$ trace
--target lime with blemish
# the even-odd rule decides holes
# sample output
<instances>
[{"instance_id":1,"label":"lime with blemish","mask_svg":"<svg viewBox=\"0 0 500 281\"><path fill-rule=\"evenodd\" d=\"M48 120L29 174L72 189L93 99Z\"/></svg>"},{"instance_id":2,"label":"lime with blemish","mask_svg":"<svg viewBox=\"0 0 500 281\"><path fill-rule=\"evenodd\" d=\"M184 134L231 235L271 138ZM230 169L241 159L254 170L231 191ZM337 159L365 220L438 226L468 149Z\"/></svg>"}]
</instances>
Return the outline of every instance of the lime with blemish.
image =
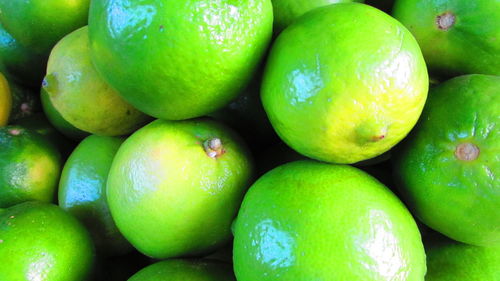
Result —
<instances>
[{"instance_id":1,"label":"lime with blemish","mask_svg":"<svg viewBox=\"0 0 500 281\"><path fill-rule=\"evenodd\" d=\"M37 201L50 202L54 201L62 165L60 153L55 146L51 143L43 136L33 131L20 126L7 126L0 129L0 208L7 207L26 201L37 200Z\"/></svg>"},{"instance_id":2,"label":"lime with blemish","mask_svg":"<svg viewBox=\"0 0 500 281\"><path fill-rule=\"evenodd\" d=\"M411 31L418 41L430 70L447 77L454 76L458 74L487 74L500 75L500 1L482 0L469 1L459 0L396 0L392 14Z\"/></svg>"},{"instance_id":3,"label":"lime with blemish","mask_svg":"<svg viewBox=\"0 0 500 281\"><path fill-rule=\"evenodd\" d=\"M405 137L418 120L426 99L428 88L428 74L422 54L416 41L404 26L388 15L370 6L358 3L341 3L318 8L304 15L282 32L273 45L266 67L261 94L264 107L271 123L283 141L299 153L318 160L337 163L353 163L373 158L387 151Z\"/></svg>"},{"instance_id":4,"label":"lime with blemish","mask_svg":"<svg viewBox=\"0 0 500 281\"><path fill-rule=\"evenodd\" d=\"M245 192L252 178L252 162L246 146L240 138L228 128L210 119L196 119L184 121L174 121L156 120L132 134L120 147L112 163L107 182L107 198L111 214L119 230L131 244L141 252L155 258L166 258L182 256L207 254L229 241L231 234L230 228Z\"/></svg>"},{"instance_id":5,"label":"lime with blemish","mask_svg":"<svg viewBox=\"0 0 500 281\"><path fill-rule=\"evenodd\" d=\"M451 79L431 89L428 100L420 121L411 134L394 153L394 168L396 179L400 192L415 215L428 226L455 240L479 246L500 246L500 218L497 213L500 207L500 145L498 141L500 134L498 127L500 120L500 77L487 75L467 75Z\"/></svg>"},{"instance_id":6,"label":"lime with blemish","mask_svg":"<svg viewBox=\"0 0 500 281\"><path fill-rule=\"evenodd\" d=\"M82 27L66 36L55 46L50 55L46 75L42 84L44 95L43 99L47 98L55 110L60 114L63 119L79 130L99 135L110 136L116 136L128 134L136 130L150 120L148 116L139 111L122 99L116 91L102 79L95 69L91 61L88 37L88 27ZM48 101L43 101L44 106L47 106Z\"/></svg>"}]
</instances>

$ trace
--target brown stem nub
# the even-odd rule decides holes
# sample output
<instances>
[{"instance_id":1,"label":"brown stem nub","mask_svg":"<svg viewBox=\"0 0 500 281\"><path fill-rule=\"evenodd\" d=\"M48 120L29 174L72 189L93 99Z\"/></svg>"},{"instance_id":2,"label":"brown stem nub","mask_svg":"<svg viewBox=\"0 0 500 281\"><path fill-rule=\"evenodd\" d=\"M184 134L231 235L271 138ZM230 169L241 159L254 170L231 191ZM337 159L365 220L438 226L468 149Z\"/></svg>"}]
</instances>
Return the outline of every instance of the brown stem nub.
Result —
<instances>
[{"instance_id":1,"label":"brown stem nub","mask_svg":"<svg viewBox=\"0 0 500 281\"><path fill-rule=\"evenodd\" d=\"M220 156L225 152L223 147L222 142L219 138L213 138L206 140L203 145L206 152L208 156L212 158L216 158Z\"/></svg>"},{"instance_id":2,"label":"brown stem nub","mask_svg":"<svg viewBox=\"0 0 500 281\"><path fill-rule=\"evenodd\" d=\"M472 161L478 158L480 151L479 147L474 144L470 143L462 143L456 146L455 155L457 159L464 161Z\"/></svg>"},{"instance_id":3,"label":"brown stem nub","mask_svg":"<svg viewBox=\"0 0 500 281\"><path fill-rule=\"evenodd\" d=\"M437 16L436 21L438 28L445 31L449 29L455 24L456 18L454 14L449 11Z\"/></svg>"},{"instance_id":4,"label":"brown stem nub","mask_svg":"<svg viewBox=\"0 0 500 281\"><path fill-rule=\"evenodd\" d=\"M17 128L11 128L13 129L9 129L8 132L10 134L14 136L20 135L22 131L21 129Z\"/></svg>"}]
</instances>

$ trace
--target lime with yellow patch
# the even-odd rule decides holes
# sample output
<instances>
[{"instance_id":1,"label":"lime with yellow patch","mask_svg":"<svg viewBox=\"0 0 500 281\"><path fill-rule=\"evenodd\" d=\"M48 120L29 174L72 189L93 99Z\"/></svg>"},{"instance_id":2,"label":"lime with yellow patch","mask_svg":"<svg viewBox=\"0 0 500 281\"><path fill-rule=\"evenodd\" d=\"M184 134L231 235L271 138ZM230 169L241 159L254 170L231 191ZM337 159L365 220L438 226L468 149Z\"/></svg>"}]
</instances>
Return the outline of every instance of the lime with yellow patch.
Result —
<instances>
[{"instance_id":1,"label":"lime with yellow patch","mask_svg":"<svg viewBox=\"0 0 500 281\"><path fill-rule=\"evenodd\" d=\"M307 13L281 33L273 45L267 64L261 91L261 96L265 110L274 128L283 141L298 152L313 159L336 163L353 163L373 158L387 151L405 137L418 120L426 99L428 88L427 69L417 42L406 28L388 15L372 7L357 3L340 3L319 8Z\"/></svg>"},{"instance_id":2,"label":"lime with yellow patch","mask_svg":"<svg viewBox=\"0 0 500 281\"><path fill-rule=\"evenodd\" d=\"M332 281L343 280L398 281L423 281L426 270L424 249L418 228L413 218L402 202L386 187L363 171L347 165L335 165L308 160L288 163L270 171L256 181L246 194L233 228L234 238L233 258L235 273L238 281L308 281L315 280Z\"/></svg>"},{"instance_id":3,"label":"lime with yellow patch","mask_svg":"<svg viewBox=\"0 0 500 281\"><path fill-rule=\"evenodd\" d=\"M25 202L0 211L0 270L0 280L39 281L82 281L91 280L90 275L92 271L95 257L93 245L90 236L84 227L72 216L55 205L41 202Z\"/></svg>"},{"instance_id":4,"label":"lime with yellow patch","mask_svg":"<svg viewBox=\"0 0 500 281\"><path fill-rule=\"evenodd\" d=\"M46 202L52 202L55 198L58 183L62 164L60 154L56 147L43 136L35 132L20 126L7 126L0 129L0 207L8 207L26 201L36 200Z\"/></svg>"},{"instance_id":5,"label":"lime with yellow patch","mask_svg":"<svg viewBox=\"0 0 500 281\"><path fill-rule=\"evenodd\" d=\"M107 199L112 216L119 230L136 249L148 256L161 259L175 257L207 254L228 242L231 236L230 227L252 178L253 164L246 145L232 130L210 119L195 119L183 121L156 120L132 134L120 147L112 163L107 182Z\"/></svg>"},{"instance_id":6,"label":"lime with yellow patch","mask_svg":"<svg viewBox=\"0 0 500 281\"><path fill-rule=\"evenodd\" d=\"M128 281L198 281L236 281L233 273L231 265L223 262L210 260L191 260L174 259L157 262L141 270L131 277Z\"/></svg>"},{"instance_id":7,"label":"lime with yellow patch","mask_svg":"<svg viewBox=\"0 0 500 281\"><path fill-rule=\"evenodd\" d=\"M98 135L113 136L125 135L134 131L143 125L149 120L148 116L139 111L122 99L116 91L102 79L95 69L90 59L88 36L88 27L83 27L71 33L62 39L52 50L47 67L47 72L42 85L48 96L53 106L67 122L80 130Z\"/></svg>"},{"instance_id":8,"label":"lime with yellow patch","mask_svg":"<svg viewBox=\"0 0 500 281\"><path fill-rule=\"evenodd\" d=\"M278 33L280 32L295 21L302 15L316 8L329 5L338 3L355 2L364 2L364 0L297 0L293 1L285 0L272 0L274 17L274 33Z\"/></svg>"},{"instance_id":9,"label":"lime with yellow patch","mask_svg":"<svg viewBox=\"0 0 500 281\"><path fill-rule=\"evenodd\" d=\"M457 241L480 246L500 246L500 217L498 213L500 206L500 145L498 141L500 137L498 126L500 119L500 77L488 75L466 75L451 79L432 88L429 94L429 99L421 119L415 129L393 154L393 167L400 192L415 216L428 226Z\"/></svg>"},{"instance_id":10,"label":"lime with yellow patch","mask_svg":"<svg viewBox=\"0 0 500 281\"><path fill-rule=\"evenodd\" d=\"M89 24L92 57L97 69L110 84L129 102L140 110L157 118L172 120L186 119L203 116L223 107L236 97L249 81L264 55L271 37L273 17L271 0L171 0L165 1L149 0L139 1L117 0L91 1Z\"/></svg>"},{"instance_id":11,"label":"lime with yellow patch","mask_svg":"<svg viewBox=\"0 0 500 281\"><path fill-rule=\"evenodd\" d=\"M9 119L11 111L12 105L12 98L10 88L8 83L5 77L1 72L0 75L0 127L6 125Z\"/></svg>"}]
</instances>

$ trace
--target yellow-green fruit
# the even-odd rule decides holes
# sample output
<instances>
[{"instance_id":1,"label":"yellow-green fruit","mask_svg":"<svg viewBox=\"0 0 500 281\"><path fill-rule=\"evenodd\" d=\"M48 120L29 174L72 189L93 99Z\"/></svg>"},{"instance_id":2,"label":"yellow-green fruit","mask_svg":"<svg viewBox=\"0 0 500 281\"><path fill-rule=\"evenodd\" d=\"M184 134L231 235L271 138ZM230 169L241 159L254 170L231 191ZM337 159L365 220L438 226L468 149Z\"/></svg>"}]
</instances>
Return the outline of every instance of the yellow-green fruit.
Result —
<instances>
[{"instance_id":1,"label":"yellow-green fruit","mask_svg":"<svg viewBox=\"0 0 500 281\"><path fill-rule=\"evenodd\" d=\"M272 0L274 17L274 33L278 33L294 22L299 17L307 12L319 7L320 7L337 3L354 2L364 2L364 0L292 0L294 1L286 0Z\"/></svg>"},{"instance_id":2,"label":"yellow-green fruit","mask_svg":"<svg viewBox=\"0 0 500 281\"><path fill-rule=\"evenodd\" d=\"M428 74L422 54L416 41L404 26L383 12L367 5L356 3L341 3L315 9L304 15L280 34L273 46L266 66L261 95L265 110L275 130L284 141L296 151L311 158L334 163L353 163L373 158L387 151L407 135L419 118L427 96L428 86Z\"/></svg>"},{"instance_id":3,"label":"yellow-green fruit","mask_svg":"<svg viewBox=\"0 0 500 281\"><path fill-rule=\"evenodd\" d=\"M252 173L252 162L246 146L240 138L228 128L210 119L195 119L183 121L156 120L131 135L120 147L114 159L109 173L107 185L107 199L111 214L119 230L131 244L141 252L155 258L166 258L207 254L228 242L231 236L230 226L237 212L244 194L250 184Z\"/></svg>"},{"instance_id":4,"label":"yellow-green fruit","mask_svg":"<svg viewBox=\"0 0 500 281\"><path fill-rule=\"evenodd\" d=\"M25 202L0 211L0 280L5 281L88 281L94 262L94 250L90 236L84 227L73 217L55 205L39 202Z\"/></svg>"},{"instance_id":5,"label":"yellow-green fruit","mask_svg":"<svg viewBox=\"0 0 500 281\"><path fill-rule=\"evenodd\" d=\"M271 0L144 0L140 1L118 0L91 1L89 24L92 57L97 69L110 84L128 101L142 111L157 118L173 120L185 119L203 116L223 107L236 97L250 80L265 52L271 37L273 16Z\"/></svg>"},{"instance_id":6,"label":"yellow-green fruit","mask_svg":"<svg viewBox=\"0 0 500 281\"><path fill-rule=\"evenodd\" d=\"M46 75L42 84L53 106L60 114L62 118L78 129L98 135L111 136L125 135L132 132L144 124L149 118L122 99L117 92L106 83L96 71L90 59L90 53L87 27L83 27L66 36L54 47L49 58Z\"/></svg>"},{"instance_id":7,"label":"yellow-green fruit","mask_svg":"<svg viewBox=\"0 0 500 281\"><path fill-rule=\"evenodd\" d=\"M0 73L0 126L5 126L7 123L9 119L10 114L12 105L12 98L8 82L2 73Z\"/></svg>"},{"instance_id":8,"label":"yellow-green fruit","mask_svg":"<svg viewBox=\"0 0 500 281\"><path fill-rule=\"evenodd\" d=\"M230 264L211 260L190 260L172 259L158 262L141 270L131 277L128 281L236 281Z\"/></svg>"},{"instance_id":9,"label":"yellow-green fruit","mask_svg":"<svg viewBox=\"0 0 500 281\"><path fill-rule=\"evenodd\" d=\"M48 202L52 202L55 198L56 191L62 165L60 154L56 147L45 137L35 132L20 126L7 126L0 129L0 208L8 207L22 202L34 200Z\"/></svg>"},{"instance_id":10,"label":"yellow-green fruit","mask_svg":"<svg viewBox=\"0 0 500 281\"><path fill-rule=\"evenodd\" d=\"M418 228L410 213L399 199L386 187L363 171L347 165L335 165L308 160L289 163L272 170L257 180L246 194L234 225L234 244L233 257L235 273L238 281L309 281L313 280L332 281L346 280L393 281L423 281L426 270L424 249Z\"/></svg>"}]
</instances>

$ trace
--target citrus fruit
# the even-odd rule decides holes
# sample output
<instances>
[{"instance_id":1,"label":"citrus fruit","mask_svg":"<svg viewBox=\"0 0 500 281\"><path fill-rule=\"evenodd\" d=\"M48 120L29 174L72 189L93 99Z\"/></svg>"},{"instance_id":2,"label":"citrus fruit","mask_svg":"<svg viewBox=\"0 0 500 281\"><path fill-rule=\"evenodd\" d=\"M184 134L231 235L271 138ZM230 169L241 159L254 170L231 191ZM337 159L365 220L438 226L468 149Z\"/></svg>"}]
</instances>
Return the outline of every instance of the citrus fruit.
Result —
<instances>
[{"instance_id":1,"label":"citrus fruit","mask_svg":"<svg viewBox=\"0 0 500 281\"><path fill-rule=\"evenodd\" d=\"M500 2L487 0L466 1L460 0L396 0L393 10L393 15L411 31L421 46L426 62L431 70L445 76L452 76L458 74L489 74L500 75L500 28Z\"/></svg>"},{"instance_id":2,"label":"citrus fruit","mask_svg":"<svg viewBox=\"0 0 500 281\"><path fill-rule=\"evenodd\" d=\"M500 281L499 269L500 261L500 248L496 247L480 247L461 243L446 239L436 239L425 244L427 257L427 266L428 270L426 276L426 281L451 281L464 280L471 281Z\"/></svg>"},{"instance_id":3,"label":"citrus fruit","mask_svg":"<svg viewBox=\"0 0 500 281\"><path fill-rule=\"evenodd\" d=\"M428 88L428 77L424 60L417 43L407 29L391 17L372 7L358 3L341 3L318 8L307 13L281 33L273 45L265 71L261 96L265 110L275 130L282 139L297 152L314 159L337 163L354 163L375 157L387 151L407 135L417 121L425 102Z\"/></svg>"},{"instance_id":4,"label":"citrus fruit","mask_svg":"<svg viewBox=\"0 0 500 281\"><path fill-rule=\"evenodd\" d=\"M128 134L140 127L150 118L140 112L122 99L115 90L110 87L100 76L95 69L90 59L87 27L83 27L64 37L52 50L47 67L47 73L44 79L43 86L53 106L65 120L78 129L98 135L113 136Z\"/></svg>"},{"instance_id":5,"label":"citrus fruit","mask_svg":"<svg viewBox=\"0 0 500 281\"><path fill-rule=\"evenodd\" d=\"M0 74L0 127L6 125L9 119L10 114L11 112L12 102L12 98L10 88L8 83L5 77L1 72Z\"/></svg>"},{"instance_id":6,"label":"citrus fruit","mask_svg":"<svg viewBox=\"0 0 500 281\"><path fill-rule=\"evenodd\" d=\"M274 17L274 33L279 33L293 22L302 15L309 11L319 7L337 3L354 2L364 2L364 0L297 0L293 1L283 0L272 0Z\"/></svg>"},{"instance_id":7,"label":"citrus fruit","mask_svg":"<svg viewBox=\"0 0 500 281\"><path fill-rule=\"evenodd\" d=\"M358 169L345 165L335 165L308 160L288 163L272 170L260 178L251 186L244 199L234 226L234 245L233 258L236 277L240 281L270 280L274 281L283 280L305 281L318 280L326 281L341 280L423 280L426 271L424 250L417 226L411 215L401 201L387 188L375 179Z\"/></svg>"},{"instance_id":8,"label":"citrus fruit","mask_svg":"<svg viewBox=\"0 0 500 281\"><path fill-rule=\"evenodd\" d=\"M60 154L56 147L41 135L28 129L18 126L8 126L0 128L0 207L8 207L25 201L36 200L50 202L54 200L61 167L61 163Z\"/></svg>"},{"instance_id":9,"label":"citrus fruit","mask_svg":"<svg viewBox=\"0 0 500 281\"><path fill-rule=\"evenodd\" d=\"M171 121L157 120L140 129L129 137L122 145L115 156L109 173L107 185L107 197L112 216L119 230L136 249L149 256L156 258L165 258L208 253L229 240L231 223L236 214L244 194L250 183L252 172L252 165L250 157L242 140L227 127L208 119L197 119L184 121Z\"/></svg>"},{"instance_id":10,"label":"citrus fruit","mask_svg":"<svg viewBox=\"0 0 500 281\"><path fill-rule=\"evenodd\" d=\"M105 189L109 170L113 159L118 149L124 140L123 138L99 136L93 135L84 139L75 149L66 162L64 166L59 184L58 199L60 207L72 214L82 222L89 230L94 240L98 252L107 255L120 255L130 250L131 246L119 232L111 216L106 199L106 193Z\"/></svg>"},{"instance_id":11,"label":"citrus fruit","mask_svg":"<svg viewBox=\"0 0 500 281\"><path fill-rule=\"evenodd\" d=\"M209 0L170 0L166 1L148 0L131 2L127 0L105 0L103 1L92 1L89 18L89 28L92 57L97 69L110 84L128 101L142 111L154 117L173 120L186 119L205 115L223 107L236 97L249 81L265 52L271 36L273 19L271 0L242 0L238 1L226 0L215 1Z\"/></svg>"},{"instance_id":12,"label":"citrus fruit","mask_svg":"<svg viewBox=\"0 0 500 281\"><path fill-rule=\"evenodd\" d=\"M93 246L89 234L81 224L73 217L55 205L39 202L26 202L11 207L0 213L0 271L0 280L38 281L83 281L87 279L91 271L94 258Z\"/></svg>"},{"instance_id":13,"label":"citrus fruit","mask_svg":"<svg viewBox=\"0 0 500 281\"><path fill-rule=\"evenodd\" d=\"M187 280L192 281L236 281L230 264L227 264L222 262L207 260L190 260L172 259L158 262L143 269L131 277L128 281L183 281Z\"/></svg>"},{"instance_id":14,"label":"citrus fruit","mask_svg":"<svg viewBox=\"0 0 500 281\"><path fill-rule=\"evenodd\" d=\"M45 57L34 53L27 48L20 45L18 41L14 38L5 30L0 21L0 71L7 73L17 80L15 82L23 82L32 86L39 86L42 80L46 61ZM12 83L12 79L9 79Z\"/></svg>"},{"instance_id":15,"label":"citrus fruit","mask_svg":"<svg viewBox=\"0 0 500 281\"><path fill-rule=\"evenodd\" d=\"M76 29L87 24L89 4L90 0L36 0L22 1L0 0L0 21L7 32L23 46L39 54L48 55L51 49L62 37Z\"/></svg>"},{"instance_id":16,"label":"citrus fruit","mask_svg":"<svg viewBox=\"0 0 500 281\"><path fill-rule=\"evenodd\" d=\"M54 107L48 93L44 88L42 88L40 97L42 105L43 110L47 118L54 127L61 133L67 137L74 140L81 140L91 134L81 130L77 128L64 119L58 111Z\"/></svg>"},{"instance_id":17,"label":"citrus fruit","mask_svg":"<svg viewBox=\"0 0 500 281\"><path fill-rule=\"evenodd\" d=\"M500 218L497 213L500 208L500 180L498 176L500 172L500 132L496 126L500 121L500 77L487 75L467 75L454 78L432 88L429 94L429 99L420 121L415 129L394 154L394 169L399 189L410 208L419 219L433 229L453 239L466 243L482 246L500 245Z\"/></svg>"}]
</instances>

